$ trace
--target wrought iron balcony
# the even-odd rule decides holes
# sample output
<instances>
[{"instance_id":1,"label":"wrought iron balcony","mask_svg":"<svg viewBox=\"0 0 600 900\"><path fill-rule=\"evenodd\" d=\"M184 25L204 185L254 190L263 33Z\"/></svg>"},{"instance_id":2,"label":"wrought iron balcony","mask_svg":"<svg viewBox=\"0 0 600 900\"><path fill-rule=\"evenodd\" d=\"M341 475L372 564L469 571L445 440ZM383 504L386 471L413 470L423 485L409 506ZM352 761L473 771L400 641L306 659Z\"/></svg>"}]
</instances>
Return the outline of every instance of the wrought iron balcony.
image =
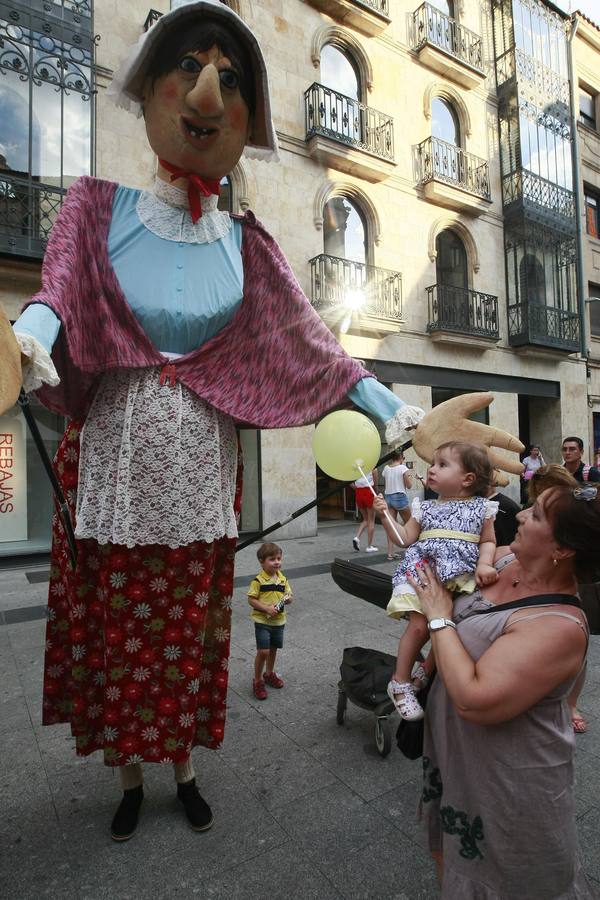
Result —
<instances>
[{"instance_id":1,"label":"wrought iron balcony","mask_svg":"<svg viewBox=\"0 0 600 900\"><path fill-rule=\"evenodd\" d=\"M492 340L499 340L498 298L493 295L443 284L435 284L427 287L428 303L428 320L427 331L432 334L443 331L486 338Z\"/></svg>"},{"instance_id":2,"label":"wrought iron balcony","mask_svg":"<svg viewBox=\"0 0 600 900\"><path fill-rule=\"evenodd\" d=\"M163 14L161 12L151 8L148 13L143 25L144 32L146 32L161 18Z\"/></svg>"},{"instance_id":3,"label":"wrought iron balcony","mask_svg":"<svg viewBox=\"0 0 600 900\"><path fill-rule=\"evenodd\" d=\"M394 161L393 118L318 83L313 83L304 94L305 104L306 140L319 135L360 150L365 151L385 160Z\"/></svg>"},{"instance_id":4,"label":"wrought iron balcony","mask_svg":"<svg viewBox=\"0 0 600 900\"><path fill-rule=\"evenodd\" d=\"M34 182L4 173L0 173L0 252L42 258L50 232L60 208L66 190L62 188Z\"/></svg>"},{"instance_id":5,"label":"wrought iron balcony","mask_svg":"<svg viewBox=\"0 0 600 900\"><path fill-rule=\"evenodd\" d=\"M364 34L372 37L382 33L390 22L390 0L307 0L310 4L333 19L343 23L345 27L358 30Z\"/></svg>"},{"instance_id":6,"label":"wrought iron balcony","mask_svg":"<svg viewBox=\"0 0 600 900\"><path fill-rule=\"evenodd\" d=\"M383 16L389 17L389 0L353 0L358 7L363 6L373 10Z\"/></svg>"},{"instance_id":7,"label":"wrought iron balcony","mask_svg":"<svg viewBox=\"0 0 600 900\"><path fill-rule=\"evenodd\" d=\"M416 146L416 159L418 170L418 184L425 184L431 181L441 181L488 201L490 200L489 176L489 167L487 161L481 159L457 146L433 137L429 137Z\"/></svg>"},{"instance_id":8,"label":"wrought iron balcony","mask_svg":"<svg viewBox=\"0 0 600 900\"><path fill-rule=\"evenodd\" d=\"M513 86L515 82L528 82L527 99L539 109L567 123L570 115L569 82L557 72L521 49L513 46L496 59L497 84L499 93Z\"/></svg>"},{"instance_id":9,"label":"wrought iron balcony","mask_svg":"<svg viewBox=\"0 0 600 900\"><path fill-rule=\"evenodd\" d=\"M515 215L522 215L526 218L543 226L554 229L566 234L572 234L575 230L575 200L572 192L526 169L520 169L503 177L502 181L503 203L505 214L508 219Z\"/></svg>"},{"instance_id":10,"label":"wrought iron balcony","mask_svg":"<svg viewBox=\"0 0 600 900\"><path fill-rule=\"evenodd\" d=\"M364 316L397 321L402 318L402 275L398 272L364 264L347 259L324 254L320 254L310 260L311 276L311 302L316 310L323 312L339 310L341 315L355 313Z\"/></svg>"},{"instance_id":11,"label":"wrought iron balcony","mask_svg":"<svg viewBox=\"0 0 600 900\"><path fill-rule=\"evenodd\" d=\"M509 344L514 347L537 346L574 353L580 349L580 321L578 313L567 310L534 303L523 303L508 306Z\"/></svg>"},{"instance_id":12,"label":"wrought iron balcony","mask_svg":"<svg viewBox=\"0 0 600 900\"><path fill-rule=\"evenodd\" d=\"M413 49L420 53L424 48L431 46L476 70L479 74L484 75L482 47L482 38L429 3L423 3L413 14Z\"/></svg>"}]
</instances>

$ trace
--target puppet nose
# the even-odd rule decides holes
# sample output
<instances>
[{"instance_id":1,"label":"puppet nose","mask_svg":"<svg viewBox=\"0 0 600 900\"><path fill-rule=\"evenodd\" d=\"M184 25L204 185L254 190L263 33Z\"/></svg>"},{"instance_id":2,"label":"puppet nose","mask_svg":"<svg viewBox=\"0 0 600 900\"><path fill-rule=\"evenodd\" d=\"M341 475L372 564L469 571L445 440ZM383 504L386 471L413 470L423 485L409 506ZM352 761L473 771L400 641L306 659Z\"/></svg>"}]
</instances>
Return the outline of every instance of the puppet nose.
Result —
<instances>
[{"instance_id":1,"label":"puppet nose","mask_svg":"<svg viewBox=\"0 0 600 900\"><path fill-rule=\"evenodd\" d=\"M215 117L222 114L224 110L219 73L214 63L207 63L202 69L193 88L189 92L186 99L189 106L201 116Z\"/></svg>"}]
</instances>

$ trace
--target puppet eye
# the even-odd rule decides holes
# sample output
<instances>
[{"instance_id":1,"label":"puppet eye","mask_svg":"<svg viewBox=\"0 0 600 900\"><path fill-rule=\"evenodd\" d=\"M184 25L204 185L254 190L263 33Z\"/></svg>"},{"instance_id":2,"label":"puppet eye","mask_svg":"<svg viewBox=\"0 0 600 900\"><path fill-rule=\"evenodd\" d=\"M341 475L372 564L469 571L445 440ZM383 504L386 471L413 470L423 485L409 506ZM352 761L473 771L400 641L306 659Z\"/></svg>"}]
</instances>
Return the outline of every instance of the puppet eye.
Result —
<instances>
[{"instance_id":1,"label":"puppet eye","mask_svg":"<svg viewBox=\"0 0 600 900\"><path fill-rule=\"evenodd\" d=\"M231 89L236 89L239 85L239 77L237 73L232 69L224 69L219 72L220 81L222 85L226 88Z\"/></svg>"},{"instance_id":2,"label":"puppet eye","mask_svg":"<svg viewBox=\"0 0 600 900\"><path fill-rule=\"evenodd\" d=\"M187 55L182 58L179 63L179 68L185 72L191 74L196 74L200 72L202 67L200 63L192 56Z\"/></svg>"}]
</instances>

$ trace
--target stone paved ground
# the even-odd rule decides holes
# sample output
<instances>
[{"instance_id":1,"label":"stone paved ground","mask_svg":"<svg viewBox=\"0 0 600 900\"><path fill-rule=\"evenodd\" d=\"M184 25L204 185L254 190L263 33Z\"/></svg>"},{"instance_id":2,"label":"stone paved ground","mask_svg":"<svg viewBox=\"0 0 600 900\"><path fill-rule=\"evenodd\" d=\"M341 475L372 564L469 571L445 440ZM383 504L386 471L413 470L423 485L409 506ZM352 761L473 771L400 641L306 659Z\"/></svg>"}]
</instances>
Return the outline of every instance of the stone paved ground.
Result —
<instances>
[{"instance_id":1,"label":"stone paved ground","mask_svg":"<svg viewBox=\"0 0 600 900\"><path fill-rule=\"evenodd\" d=\"M262 704L251 696L253 636L244 589L257 568L253 547L238 554L228 724L224 747L220 752L195 751L198 781L216 816L213 830L199 835L188 829L176 802L170 769L147 766L146 799L137 835L128 844L116 845L109 838L108 827L119 796L119 779L96 759L76 759L66 725L42 729L40 722L43 628L40 606L45 602L45 582L30 584L25 569L0 572L0 896L5 900L51 897L55 900L83 900L194 897L229 900L296 900L368 900L428 900L437 896L435 880L415 817L419 788L419 763L406 761L395 749L383 760L374 748L372 715L349 705L344 727L335 724L338 670L344 646L359 645L395 652L400 626L371 605L342 593L323 569L336 556L349 556L391 572L383 552L374 558L351 553L352 525L321 526L318 537L283 542L285 569L292 572L297 601L291 606L280 668L287 685ZM600 890L600 798L600 640L593 637L589 673L581 707L591 723L587 734L577 737L577 816L586 869ZM32 620L14 622L29 614Z\"/></svg>"}]
</instances>

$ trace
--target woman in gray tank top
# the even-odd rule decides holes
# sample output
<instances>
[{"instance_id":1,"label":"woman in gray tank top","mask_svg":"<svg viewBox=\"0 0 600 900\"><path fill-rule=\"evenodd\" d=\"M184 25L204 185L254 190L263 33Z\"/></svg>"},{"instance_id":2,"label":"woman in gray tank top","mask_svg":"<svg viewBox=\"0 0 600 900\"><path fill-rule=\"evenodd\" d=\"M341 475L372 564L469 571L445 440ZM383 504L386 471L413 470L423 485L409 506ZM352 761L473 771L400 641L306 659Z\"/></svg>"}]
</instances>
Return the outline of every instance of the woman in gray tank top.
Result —
<instances>
[{"instance_id":1,"label":"woman in gray tank top","mask_svg":"<svg viewBox=\"0 0 600 900\"><path fill-rule=\"evenodd\" d=\"M600 539L600 500L593 486L544 490L532 508L518 513L519 529L510 553L497 560L498 581L481 592L452 599L426 564L411 579L427 615L438 672L428 700L423 754L424 786L420 810L429 830L430 849L439 866L443 900L591 900L597 896L582 871L575 825L573 783L574 738L567 696L585 663L588 640L587 622L577 600L577 581L597 580L597 549Z\"/></svg>"}]
</instances>

